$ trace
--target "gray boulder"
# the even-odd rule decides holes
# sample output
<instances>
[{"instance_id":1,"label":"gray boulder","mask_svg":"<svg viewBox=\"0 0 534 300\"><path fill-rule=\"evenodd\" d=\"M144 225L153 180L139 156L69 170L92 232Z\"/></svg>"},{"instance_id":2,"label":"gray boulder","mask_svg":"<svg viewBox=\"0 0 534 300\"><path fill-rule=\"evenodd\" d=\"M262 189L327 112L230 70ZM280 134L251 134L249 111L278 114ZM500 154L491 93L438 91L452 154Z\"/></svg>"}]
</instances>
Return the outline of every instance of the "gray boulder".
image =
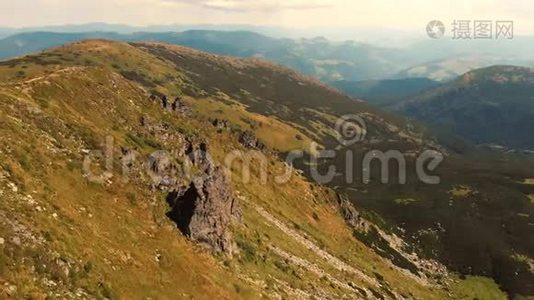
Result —
<instances>
[{"instance_id":1,"label":"gray boulder","mask_svg":"<svg viewBox=\"0 0 534 300\"><path fill-rule=\"evenodd\" d=\"M260 142L252 131L243 131L239 136L239 142L244 146L247 148L260 150L265 149L265 145Z\"/></svg>"},{"instance_id":2,"label":"gray boulder","mask_svg":"<svg viewBox=\"0 0 534 300\"><path fill-rule=\"evenodd\" d=\"M214 252L219 252L231 256L237 252L237 248L232 237L229 227L231 224L232 220L241 220L241 210L232 192L229 181L221 168L218 167L203 176L195 178L189 186L176 190L168 195L167 200L172 209L168 214L169 218L173 220L182 233L198 244Z\"/></svg>"}]
</instances>

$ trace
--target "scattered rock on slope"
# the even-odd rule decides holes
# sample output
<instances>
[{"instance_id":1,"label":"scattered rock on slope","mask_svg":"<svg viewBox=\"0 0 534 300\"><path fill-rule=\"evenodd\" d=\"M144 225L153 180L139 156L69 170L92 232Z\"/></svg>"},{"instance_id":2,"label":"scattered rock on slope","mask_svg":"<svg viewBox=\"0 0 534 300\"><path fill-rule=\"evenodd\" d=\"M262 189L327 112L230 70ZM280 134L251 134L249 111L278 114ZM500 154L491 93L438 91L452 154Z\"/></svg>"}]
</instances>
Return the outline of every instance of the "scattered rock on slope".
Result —
<instances>
[{"instance_id":1,"label":"scattered rock on slope","mask_svg":"<svg viewBox=\"0 0 534 300\"><path fill-rule=\"evenodd\" d=\"M230 128L230 124L228 120L218 119L216 119L212 121L212 125L217 128L219 133L223 131L231 129Z\"/></svg>"},{"instance_id":2,"label":"scattered rock on slope","mask_svg":"<svg viewBox=\"0 0 534 300\"><path fill-rule=\"evenodd\" d=\"M258 149L260 150L265 148L265 147L257 138L253 132L249 131L245 131L239 135L239 142L244 146L248 148L254 149Z\"/></svg>"},{"instance_id":3,"label":"scattered rock on slope","mask_svg":"<svg viewBox=\"0 0 534 300\"><path fill-rule=\"evenodd\" d=\"M349 226L355 229L362 229L367 232L368 225L365 220L361 218L360 214L355 208L351 202L343 195L337 194L339 208L343 218Z\"/></svg>"},{"instance_id":4,"label":"scattered rock on slope","mask_svg":"<svg viewBox=\"0 0 534 300\"><path fill-rule=\"evenodd\" d=\"M182 233L201 245L214 252L222 252L228 255L238 252L228 227L233 219L241 220L241 211L236 200L233 195L227 178L222 169L218 167L201 177L197 177L193 181L187 188L170 193L167 200L173 209L167 214L177 225Z\"/></svg>"},{"instance_id":5,"label":"scattered rock on slope","mask_svg":"<svg viewBox=\"0 0 534 300\"><path fill-rule=\"evenodd\" d=\"M183 154L189 158L193 165L197 167L201 172L205 172L207 174L212 173L214 168L215 164L208 150L209 146L206 140L198 138L199 137L186 137L183 149Z\"/></svg>"},{"instance_id":6,"label":"scattered rock on slope","mask_svg":"<svg viewBox=\"0 0 534 300\"><path fill-rule=\"evenodd\" d=\"M171 106L171 110L185 116L189 116L192 114L192 110L191 107L190 107L184 103L180 97L177 97L174 101Z\"/></svg>"}]
</instances>

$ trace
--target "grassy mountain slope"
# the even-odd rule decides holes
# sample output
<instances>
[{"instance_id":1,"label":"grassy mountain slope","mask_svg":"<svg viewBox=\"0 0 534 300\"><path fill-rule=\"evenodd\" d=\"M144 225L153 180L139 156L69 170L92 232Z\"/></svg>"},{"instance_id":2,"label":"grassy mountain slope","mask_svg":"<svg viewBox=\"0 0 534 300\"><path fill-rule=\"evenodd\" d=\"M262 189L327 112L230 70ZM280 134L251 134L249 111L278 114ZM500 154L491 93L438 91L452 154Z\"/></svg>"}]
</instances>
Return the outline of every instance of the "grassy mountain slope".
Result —
<instances>
[{"instance_id":1,"label":"grassy mountain slope","mask_svg":"<svg viewBox=\"0 0 534 300\"><path fill-rule=\"evenodd\" d=\"M382 235L349 227L343 217L338 198L347 191L347 185L338 191L315 184L295 170L289 182L276 185L271 176L283 173L284 165L278 155L296 147L308 151L312 140L328 148L336 144L331 127L337 116L351 112L365 115L369 132L377 141L363 147L387 147L393 145L411 150L438 146L402 120L376 111L308 78L284 68L256 60L241 60L204 53L181 47L150 43L131 45L105 41L88 41L1 63L0 68L0 130L2 138L0 186L3 200L0 204L0 242L0 278L5 294L17 297L41 297L48 293L61 298L207 298L342 298L409 298L422 299L465 298L502 299L506 296L491 279L472 276L460 280L455 274L422 267L407 271L420 261L415 259L406 267L406 258L383 239L401 233L394 222L406 216L384 215L382 222L377 216L384 208L375 208L364 200L389 192L382 186L371 186L352 200L362 199L362 214L389 231ZM233 258L211 254L183 236L166 214L169 191L157 189L145 174L147 156L160 149L179 153L187 139L205 139L210 154L218 164L233 150L246 150L239 142L239 133L252 129L266 146L268 180L263 184L256 169L252 170L251 182L244 184L238 167L231 169L231 187L243 210L243 220L231 226L240 253ZM83 176L84 158L91 149L104 149L109 137L113 137L113 176L102 172L106 162L95 158L94 172L103 176L102 184L92 183ZM162 109L161 105L149 97L153 95L180 96L193 113L185 115ZM518 261L524 266L532 260L527 243L513 228ZM123 150L134 151L140 159L132 164L130 176L121 173ZM524 212L528 193L528 181L522 193L514 194L516 210ZM232 128L222 131L211 125L214 118L229 119ZM530 227L523 227L532 216L519 216L514 226L528 236ZM507 285L508 292L529 294L529 286L518 287ZM527 179L528 170L513 175ZM500 278L483 272L471 272L476 275ZM498 243L510 242L499 237Z\"/></svg>"},{"instance_id":2,"label":"grassy mountain slope","mask_svg":"<svg viewBox=\"0 0 534 300\"><path fill-rule=\"evenodd\" d=\"M339 213L335 192L311 183L296 173L288 184L278 185L271 181L261 185L255 171L249 184L232 181L232 188L243 209L243 221L233 229L240 253L237 257L213 256L184 237L165 215L169 209L165 201L168 192L150 188L151 182L143 173L143 160L135 163L129 177L121 173L120 161L113 164L113 176L106 176L103 184L92 183L83 177L83 161L88 149L105 149L106 136L114 139L113 155L120 157L122 148L133 149L144 159L156 149L174 150L181 147L180 138L184 136L200 137L208 141L210 154L219 162L230 150L243 149L233 131L218 132L202 114L209 106L232 109L234 104L212 94L185 97L184 101L200 109L191 117L184 117L164 110L150 99L147 87L137 83L162 82L154 88L160 93L179 94L182 89L202 93L186 70L178 70L170 63L130 45L99 41L91 41L56 49L50 52L5 63L1 68L0 106L2 143L0 155L2 159L0 219L0 279L4 288L2 293L16 298L53 296L63 298L179 299L184 298L292 298L386 297L445 298L444 284L451 285L457 295L473 293L474 285L448 277L441 285L414 278L384 259L353 237L352 232ZM236 111L240 119L249 121L235 126L249 126L255 121L267 127L286 129L281 133L306 135L305 130L291 124L249 111ZM269 174L283 171L283 165L276 155L267 153ZM95 172L102 175L102 165L94 164ZM138 80L133 81L120 74L119 69L125 74ZM240 177L237 167L232 176ZM494 284L486 283L498 294Z\"/></svg>"},{"instance_id":3,"label":"grassy mountain slope","mask_svg":"<svg viewBox=\"0 0 534 300\"><path fill-rule=\"evenodd\" d=\"M513 148L533 148L534 144L529 133L530 129L534 128L533 118L534 74L530 68L507 66L496 66L469 72L448 84L425 92L406 101L396 105L398 110L413 118L446 128L450 128L452 132L478 144L498 144Z\"/></svg>"},{"instance_id":4,"label":"grassy mountain slope","mask_svg":"<svg viewBox=\"0 0 534 300\"><path fill-rule=\"evenodd\" d=\"M426 78L406 78L404 79L376 80L358 81L336 81L329 83L348 95L364 100L370 104L381 107L384 106L391 106L408 97L413 96L423 91L437 86L440 83Z\"/></svg>"},{"instance_id":5,"label":"grassy mountain slope","mask_svg":"<svg viewBox=\"0 0 534 300\"><path fill-rule=\"evenodd\" d=\"M179 68L191 74L200 74L198 83L201 89L223 94L246 105L250 111L276 117L299 126L326 149L337 149L339 142L328 128L332 128L337 117L352 113L363 116L367 124L367 139L340 151L335 158L320 164L318 168L324 174L332 164L339 170L344 170L346 164L343 153L347 150L353 151L357 160L369 151L376 149L386 151L394 149L402 151L408 164L408 185L376 183L380 175L378 165L372 166L373 184L363 184L360 162L356 161L353 183L347 184L342 175L337 175L329 185L341 193L346 193L368 217L390 231L402 235L414 246L414 250L429 258L437 259L463 274L481 275L496 278L509 293L531 294L533 273L525 261L517 260L518 255L532 257L533 248L527 237L532 231L532 205L529 199L530 186L518 185L517 181L532 177L532 158L510 155L502 156L465 149L462 145L449 144L445 150L414 125L366 106L291 71L258 61L242 66L243 62L193 51L187 49L156 44L135 45L160 57L165 57ZM425 149L436 149L448 155L438 171L442 182L438 185L428 185L419 181L414 173L415 156ZM453 191L462 186L467 186L471 192L455 199ZM308 163L303 161L296 164L310 177ZM288 75L290 79L274 76L277 69ZM397 199L414 199L405 206ZM209 63L198 63L199 59L190 60L191 55ZM235 66L237 61L242 68L237 72ZM392 182L396 180L396 174L392 172ZM257 76L263 79L259 82L255 80ZM365 241L366 237L361 235L359 239ZM470 199L463 203L460 199ZM511 277L509 272L517 272Z\"/></svg>"}]
</instances>

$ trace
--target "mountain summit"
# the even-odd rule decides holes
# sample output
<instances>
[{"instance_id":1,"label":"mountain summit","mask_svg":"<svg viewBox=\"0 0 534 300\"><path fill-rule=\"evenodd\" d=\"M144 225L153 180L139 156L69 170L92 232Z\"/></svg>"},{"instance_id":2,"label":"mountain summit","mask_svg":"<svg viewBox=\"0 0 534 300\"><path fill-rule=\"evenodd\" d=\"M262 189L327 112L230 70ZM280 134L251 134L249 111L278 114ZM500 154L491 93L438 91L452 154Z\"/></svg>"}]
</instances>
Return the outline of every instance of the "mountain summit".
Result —
<instances>
[{"instance_id":1,"label":"mountain summit","mask_svg":"<svg viewBox=\"0 0 534 300\"><path fill-rule=\"evenodd\" d=\"M449 128L453 133L479 144L496 144L514 148L534 148L534 143L529 132L534 128L534 94L534 71L530 68L511 66L495 66L487 68L479 69L466 73L453 81L425 92L397 105L398 109L409 116L443 128Z\"/></svg>"}]
</instances>

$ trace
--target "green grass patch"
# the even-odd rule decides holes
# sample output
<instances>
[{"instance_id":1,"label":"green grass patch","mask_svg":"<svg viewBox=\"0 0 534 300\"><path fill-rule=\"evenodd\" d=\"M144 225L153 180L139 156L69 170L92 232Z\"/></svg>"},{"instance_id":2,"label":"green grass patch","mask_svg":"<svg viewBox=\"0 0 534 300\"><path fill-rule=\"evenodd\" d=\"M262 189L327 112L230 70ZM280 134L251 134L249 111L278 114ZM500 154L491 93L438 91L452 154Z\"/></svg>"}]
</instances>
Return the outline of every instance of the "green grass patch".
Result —
<instances>
[{"instance_id":1,"label":"green grass patch","mask_svg":"<svg viewBox=\"0 0 534 300\"><path fill-rule=\"evenodd\" d=\"M507 299L507 295L499 289L499 287L492 279L484 277L471 276L467 276L465 280L461 280L455 285L451 287L457 297L456 299L469 299L498 300L502 300Z\"/></svg>"}]
</instances>

